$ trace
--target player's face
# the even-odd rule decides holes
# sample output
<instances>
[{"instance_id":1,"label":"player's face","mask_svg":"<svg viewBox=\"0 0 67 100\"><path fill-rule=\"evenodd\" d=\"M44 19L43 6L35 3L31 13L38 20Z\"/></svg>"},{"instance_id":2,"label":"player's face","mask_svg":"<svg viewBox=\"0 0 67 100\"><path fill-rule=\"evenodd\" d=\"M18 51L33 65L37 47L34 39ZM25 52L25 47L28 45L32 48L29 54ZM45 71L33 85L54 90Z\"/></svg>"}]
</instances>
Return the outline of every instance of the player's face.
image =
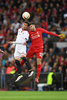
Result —
<instances>
[{"instance_id":1,"label":"player's face","mask_svg":"<svg viewBox=\"0 0 67 100\"><path fill-rule=\"evenodd\" d=\"M28 28L28 24L26 23L23 24L23 29L27 29Z\"/></svg>"},{"instance_id":2,"label":"player's face","mask_svg":"<svg viewBox=\"0 0 67 100\"><path fill-rule=\"evenodd\" d=\"M30 30L31 31L35 31L36 30L35 25L31 25L29 26Z\"/></svg>"}]
</instances>

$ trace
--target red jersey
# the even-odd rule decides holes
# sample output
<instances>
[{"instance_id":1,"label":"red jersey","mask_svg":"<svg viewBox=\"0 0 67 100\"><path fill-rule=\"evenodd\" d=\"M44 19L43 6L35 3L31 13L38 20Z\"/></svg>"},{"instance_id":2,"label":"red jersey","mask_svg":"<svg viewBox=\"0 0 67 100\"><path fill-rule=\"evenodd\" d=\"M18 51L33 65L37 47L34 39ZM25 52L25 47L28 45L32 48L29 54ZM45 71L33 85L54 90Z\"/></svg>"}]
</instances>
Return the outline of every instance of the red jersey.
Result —
<instances>
[{"instance_id":1,"label":"red jersey","mask_svg":"<svg viewBox=\"0 0 67 100\"><path fill-rule=\"evenodd\" d=\"M30 38L32 43L31 45L36 47L43 48L43 44L42 33L47 33L47 34L59 37L60 36L56 34L48 31L42 28L36 28L36 31L32 32L33 31L29 31Z\"/></svg>"}]
</instances>

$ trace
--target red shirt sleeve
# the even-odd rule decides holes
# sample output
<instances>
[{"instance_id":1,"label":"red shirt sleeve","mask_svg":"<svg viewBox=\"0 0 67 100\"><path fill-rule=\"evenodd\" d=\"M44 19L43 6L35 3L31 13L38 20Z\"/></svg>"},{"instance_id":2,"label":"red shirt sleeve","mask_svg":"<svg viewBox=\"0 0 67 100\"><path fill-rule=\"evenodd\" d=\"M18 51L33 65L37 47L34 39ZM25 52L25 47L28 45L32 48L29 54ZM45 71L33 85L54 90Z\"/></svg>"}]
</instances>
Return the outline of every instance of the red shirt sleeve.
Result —
<instances>
[{"instance_id":1,"label":"red shirt sleeve","mask_svg":"<svg viewBox=\"0 0 67 100\"><path fill-rule=\"evenodd\" d=\"M42 31L42 33L47 33L47 34L59 37L59 35L52 32L50 32L42 28L39 28L40 31Z\"/></svg>"}]
</instances>

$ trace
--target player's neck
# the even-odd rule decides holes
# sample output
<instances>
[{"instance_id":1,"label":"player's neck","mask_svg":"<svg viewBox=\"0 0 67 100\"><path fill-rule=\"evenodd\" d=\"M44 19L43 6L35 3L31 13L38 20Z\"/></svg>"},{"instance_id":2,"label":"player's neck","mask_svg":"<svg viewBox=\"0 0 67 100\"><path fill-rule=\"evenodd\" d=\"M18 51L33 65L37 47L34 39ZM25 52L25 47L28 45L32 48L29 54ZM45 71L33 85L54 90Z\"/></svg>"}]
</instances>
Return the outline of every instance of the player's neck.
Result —
<instances>
[{"instance_id":1,"label":"player's neck","mask_svg":"<svg viewBox=\"0 0 67 100\"><path fill-rule=\"evenodd\" d=\"M22 30L28 30L23 28L22 28Z\"/></svg>"},{"instance_id":2,"label":"player's neck","mask_svg":"<svg viewBox=\"0 0 67 100\"><path fill-rule=\"evenodd\" d=\"M35 29L34 27L33 32L36 31L36 27Z\"/></svg>"}]
</instances>

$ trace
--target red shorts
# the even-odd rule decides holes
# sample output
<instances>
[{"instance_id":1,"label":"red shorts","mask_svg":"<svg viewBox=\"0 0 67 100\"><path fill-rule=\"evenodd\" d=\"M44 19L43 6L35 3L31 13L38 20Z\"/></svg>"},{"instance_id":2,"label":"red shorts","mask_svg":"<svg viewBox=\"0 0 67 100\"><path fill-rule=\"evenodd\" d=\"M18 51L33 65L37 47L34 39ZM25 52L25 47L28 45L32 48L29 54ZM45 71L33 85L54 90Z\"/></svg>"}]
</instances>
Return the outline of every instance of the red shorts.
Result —
<instances>
[{"instance_id":1,"label":"red shorts","mask_svg":"<svg viewBox=\"0 0 67 100\"><path fill-rule=\"evenodd\" d=\"M43 55L43 48L40 48L31 46L28 52L27 51L27 56L25 56L31 58L35 55L33 54L36 54L36 57L42 59Z\"/></svg>"}]
</instances>

